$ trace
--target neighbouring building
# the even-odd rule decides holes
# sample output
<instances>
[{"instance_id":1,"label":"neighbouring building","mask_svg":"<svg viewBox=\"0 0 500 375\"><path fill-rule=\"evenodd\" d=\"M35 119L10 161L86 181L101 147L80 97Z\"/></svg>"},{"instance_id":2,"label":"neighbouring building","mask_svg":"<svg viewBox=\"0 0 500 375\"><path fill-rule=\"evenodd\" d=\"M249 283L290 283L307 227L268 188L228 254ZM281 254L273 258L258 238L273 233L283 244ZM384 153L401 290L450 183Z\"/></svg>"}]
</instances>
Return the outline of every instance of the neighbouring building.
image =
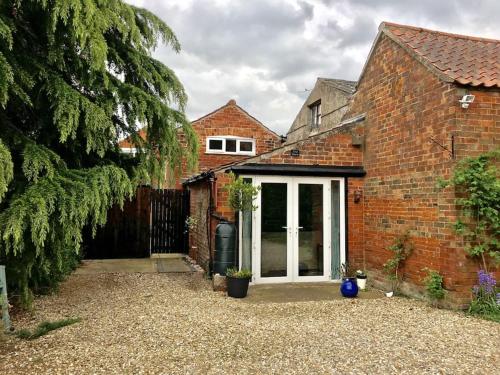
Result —
<instances>
[{"instance_id":1,"label":"neighbouring building","mask_svg":"<svg viewBox=\"0 0 500 375\"><path fill-rule=\"evenodd\" d=\"M292 124L287 134L286 143L289 144L294 142L325 131L337 126L348 108L348 103L349 97L355 92L356 82L336 79L322 78L318 78L315 85L309 95Z\"/></svg>"},{"instance_id":2,"label":"neighbouring building","mask_svg":"<svg viewBox=\"0 0 500 375\"><path fill-rule=\"evenodd\" d=\"M191 124L198 138L199 145L198 166L195 171L189 171L183 162L180 175L175 178L173 182L166 177L165 181L166 187L172 187L181 188L184 180L194 173L199 173L242 160L271 150L281 145L283 139L238 105L235 100L230 100L227 104L192 122ZM136 150L131 140L127 138L120 142L119 146L123 152L135 154ZM140 137L145 138L147 130L142 128L139 132ZM184 141L181 129L178 136L182 145Z\"/></svg>"},{"instance_id":3,"label":"neighbouring building","mask_svg":"<svg viewBox=\"0 0 500 375\"><path fill-rule=\"evenodd\" d=\"M391 255L387 249L399 235L409 230L414 249L403 270L402 292L412 295L421 295L425 266L443 274L447 292L446 303L451 306L464 306L470 299L470 290L476 279L477 262L466 255L462 239L453 232L452 226L457 216L454 190L441 190L436 187L438 177L448 178L459 160L500 147L500 41L452 34L383 22L353 93L351 82L320 79L292 125L286 143L276 149L227 166L221 166L192 177L184 183L191 192L191 215L197 219L197 226L191 232L191 255L208 270L212 261L214 228L221 219L237 222L238 229L237 265L253 269L253 283L317 281L339 280L340 266L347 261L353 266L367 270L371 281L380 286L387 285L381 268ZM228 181L228 170L244 177L261 188L256 201L256 212L235 215L227 206L227 195L223 187ZM327 123L326 117L337 108L338 113ZM462 104L465 95L472 100L468 106ZM322 92L328 84L334 91ZM347 108L341 105L348 99Z\"/></svg>"}]
</instances>

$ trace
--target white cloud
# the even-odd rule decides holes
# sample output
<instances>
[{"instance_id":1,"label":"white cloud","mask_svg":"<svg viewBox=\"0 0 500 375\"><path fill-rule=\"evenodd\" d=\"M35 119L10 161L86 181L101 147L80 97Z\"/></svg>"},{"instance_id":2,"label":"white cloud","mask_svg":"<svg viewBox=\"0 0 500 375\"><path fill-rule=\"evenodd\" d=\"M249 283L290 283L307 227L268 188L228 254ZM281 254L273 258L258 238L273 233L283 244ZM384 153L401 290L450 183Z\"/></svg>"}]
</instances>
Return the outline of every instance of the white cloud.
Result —
<instances>
[{"instance_id":1,"label":"white cloud","mask_svg":"<svg viewBox=\"0 0 500 375\"><path fill-rule=\"evenodd\" d=\"M148 8L160 17L174 30L183 45L179 56L162 46L154 53L157 58L175 71L185 86L189 97L187 112L189 118L194 119L212 111L232 98L253 115L278 133L286 133L307 95L303 89L312 87L318 76L356 80L382 20L465 34L500 38L495 14L500 14L500 0L485 0L473 4L465 0L421 0L417 1L391 0L251 0L176 0L166 1L144 0L129 0L134 4Z\"/></svg>"}]
</instances>

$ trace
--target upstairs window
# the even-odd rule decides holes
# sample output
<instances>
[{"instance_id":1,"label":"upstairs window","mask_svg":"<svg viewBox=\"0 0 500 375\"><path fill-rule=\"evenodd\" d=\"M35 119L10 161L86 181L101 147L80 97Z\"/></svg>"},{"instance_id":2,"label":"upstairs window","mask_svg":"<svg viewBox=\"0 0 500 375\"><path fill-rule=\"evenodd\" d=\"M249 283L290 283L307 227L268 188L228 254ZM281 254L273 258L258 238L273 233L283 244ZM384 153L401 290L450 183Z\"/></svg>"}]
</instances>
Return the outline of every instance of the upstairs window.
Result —
<instances>
[{"instance_id":1,"label":"upstairs window","mask_svg":"<svg viewBox=\"0 0 500 375\"><path fill-rule=\"evenodd\" d=\"M212 137L208 137L206 144L206 153L217 154L223 154L246 155L255 155L255 140L250 138L245 138L230 136L216 136Z\"/></svg>"},{"instance_id":2,"label":"upstairs window","mask_svg":"<svg viewBox=\"0 0 500 375\"><path fill-rule=\"evenodd\" d=\"M311 122L312 131L319 128L321 124L321 101L317 101L309 106L310 110Z\"/></svg>"}]
</instances>

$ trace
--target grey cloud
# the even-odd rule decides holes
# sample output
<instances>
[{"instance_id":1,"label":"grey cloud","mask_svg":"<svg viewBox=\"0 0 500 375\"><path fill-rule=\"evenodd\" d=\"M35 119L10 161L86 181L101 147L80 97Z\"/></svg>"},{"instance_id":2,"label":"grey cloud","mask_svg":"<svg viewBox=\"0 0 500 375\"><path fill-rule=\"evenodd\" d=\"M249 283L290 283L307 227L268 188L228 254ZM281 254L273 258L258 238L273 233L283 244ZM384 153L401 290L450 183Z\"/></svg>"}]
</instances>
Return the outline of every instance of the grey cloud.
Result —
<instances>
[{"instance_id":1,"label":"grey cloud","mask_svg":"<svg viewBox=\"0 0 500 375\"><path fill-rule=\"evenodd\" d=\"M188 5L180 6L171 1L142 0L144 6L157 14L169 24L180 39L182 46L181 55L176 55L167 48L159 48L155 56L176 71L185 85L189 95L188 114L190 118L198 117L225 103L232 97L259 119L279 132L284 133L299 109L305 97L302 89L311 88L318 76L348 79L357 79L381 21L390 21L460 33L499 37L496 14L500 14L500 0L486 0L474 2L463 0L423 0L415 1L393 0L296 0L295 6L290 0L233 0L221 3L214 0L195 0Z\"/></svg>"}]
</instances>

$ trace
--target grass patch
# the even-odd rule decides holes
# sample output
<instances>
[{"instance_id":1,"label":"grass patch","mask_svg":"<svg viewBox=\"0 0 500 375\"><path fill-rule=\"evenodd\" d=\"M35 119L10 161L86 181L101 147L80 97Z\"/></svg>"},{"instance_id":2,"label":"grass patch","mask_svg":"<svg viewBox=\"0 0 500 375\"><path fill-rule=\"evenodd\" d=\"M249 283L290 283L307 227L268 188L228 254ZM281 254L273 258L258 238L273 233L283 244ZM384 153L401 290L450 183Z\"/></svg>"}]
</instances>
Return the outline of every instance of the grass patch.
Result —
<instances>
[{"instance_id":1,"label":"grass patch","mask_svg":"<svg viewBox=\"0 0 500 375\"><path fill-rule=\"evenodd\" d=\"M492 313L485 313L481 314L475 313L469 313L469 315L480 318L486 320L493 321L499 323L500 323L500 313L490 312Z\"/></svg>"},{"instance_id":2,"label":"grass patch","mask_svg":"<svg viewBox=\"0 0 500 375\"><path fill-rule=\"evenodd\" d=\"M69 318L51 322L45 321L39 324L33 332L27 329L23 329L16 332L16 336L21 339L30 340L36 339L52 331L81 321L81 318Z\"/></svg>"}]
</instances>

